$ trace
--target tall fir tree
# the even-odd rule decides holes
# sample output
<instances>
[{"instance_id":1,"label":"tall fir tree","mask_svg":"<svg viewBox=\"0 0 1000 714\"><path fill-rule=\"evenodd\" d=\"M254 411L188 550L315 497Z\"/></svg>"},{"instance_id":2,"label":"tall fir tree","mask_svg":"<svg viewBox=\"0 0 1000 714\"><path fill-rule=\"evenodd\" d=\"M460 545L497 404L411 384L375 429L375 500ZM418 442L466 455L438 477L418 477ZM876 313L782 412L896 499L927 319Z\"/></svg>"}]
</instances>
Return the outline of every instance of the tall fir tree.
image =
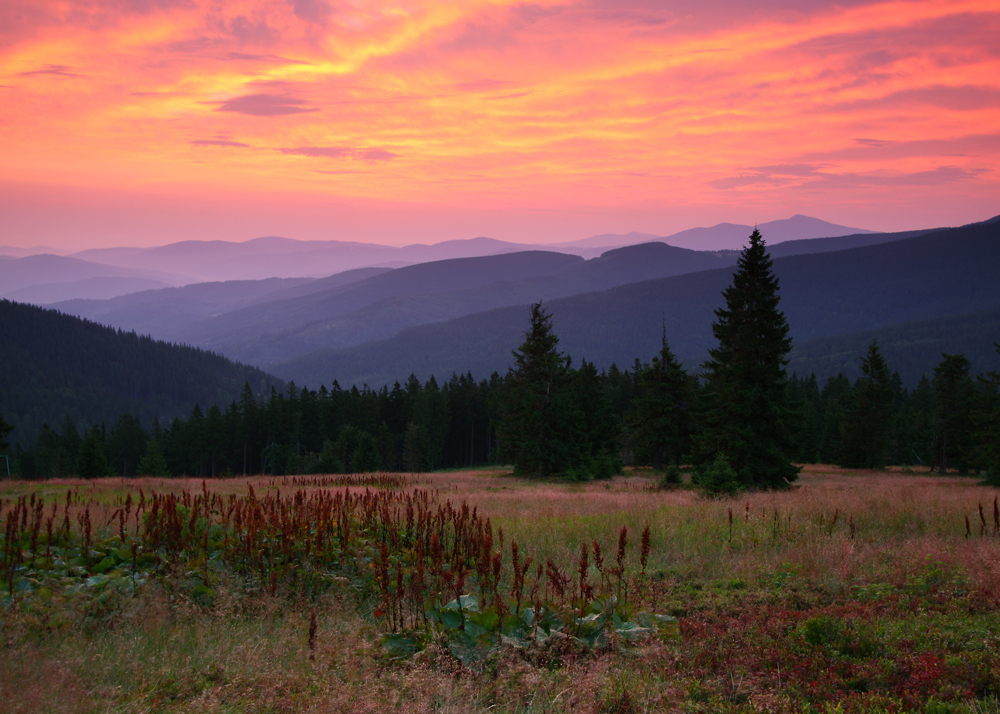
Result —
<instances>
[{"instance_id":1,"label":"tall fir tree","mask_svg":"<svg viewBox=\"0 0 1000 714\"><path fill-rule=\"evenodd\" d=\"M887 365L879 350L877 340L873 340L861 364L861 374L850 393L848 410L841 424L841 454L838 465L850 468L876 469L885 467L893 434L893 403L894 395L891 376Z\"/></svg>"},{"instance_id":2,"label":"tall fir tree","mask_svg":"<svg viewBox=\"0 0 1000 714\"><path fill-rule=\"evenodd\" d=\"M799 469L787 458L790 415L787 392L786 364L791 345L788 322L779 307L779 287L764 240L756 228L739 258L732 285L723 292L726 306L715 311L717 319L711 327L719 346L709 351L711 359L704 364L708 402L703 417L699 459L702 464L712 463L718 454L723 454L735 472L740 486L747 488L785 488L798 477Z\"/></svg>"},{"instance_id":3,"label":"tall fir tree","mask_svg":"<svg viewBox=\"0 0 1000 714\"><path fill-rule=\"evenodd\" d=\"M963 354L942 354L942 360L935 369L932 383L935 403L934 436L935 459L941 473L945 473L950 466L965 472L969 466L971 421L974 399L975 385L970 375L971 364Z\"/></svg>"},{"instance_id":4,"label":"tall fir tree","mask_svg":"<svg viewBox=\"0 0 1000 714\"><path fill-rule=\"evenodd\" d=\"M76 465L77 473L81 478L89 479L100 478L109 475L109 468L105 451L105 437L103 427L95 426L88 430L82 439Z\"/></svg>"},{"instance_id":5,"label":"tall fir tree","mask_svg":"<svg viewBox=\"0 0 1000 714\"><path fill-rule=\"evenodd\" d=\"M985 473L987 482L995 486L1000 485L1000 371L992 370L979 376L980 390L980 397L977 401L977 407L973 415L974 426L973 437L975 460L976 467ZM1000 355L1000 343L993 343L998 355Z\"/></svg>"},{"instance_id":6,"label":"tall fir tree","mask_svg":"<svg viewBox=\"0 0 1000 714\"><path fill-rule=\"evenodd\" d=\"M8 434L15 428L6 422L0 413L0 451L5 452L10 448L7 439Z\"/></svg>"},{"instance_id":7,"label":"tall fir tree","mask_svg":"<svg viewBox=\"0 0 1000 714\"><path fill-rule=\"evenodd\" d=\"M628 421L636 446L650 456L654 470L662 470L665 458L678 467L682 457L690 448L695 389L694 383L671 351L664 331L660 353L636 376L639 386Z\"/></svg>"},{"instance_id":8,"label":"tall fir tree","mask_svg":"<svg viewBox=\"0 0 1000 714\"><path fill-rule=\"evenodd\" d=\"M572 475L579 480L594 478L609 478L620 471L621 463L618 451L620 427L613 414L610 398L595 365L583 359L579 369L570 370L570 405L572 424L572 442L574 446Z\"/></svg>"},{"instance_id":9,"label":"tall fir tree","mask_svg":"<svg viewBox=\"0 0 1000 714\"><path fill-rule=\"evenodd\" d=\"M568 386L570 379L569 359L557 350L558 340L552 329L551 315L543 310L540 302L531 306L530 326L520 347L512 352L516 364L508 374L500 406L500 420L497 430L501 458L513 464L518 472L536 475L547 475L564 470L572 463L575 449L571 435L572 421L569 417Z\"/></svg>"}]
</instances>

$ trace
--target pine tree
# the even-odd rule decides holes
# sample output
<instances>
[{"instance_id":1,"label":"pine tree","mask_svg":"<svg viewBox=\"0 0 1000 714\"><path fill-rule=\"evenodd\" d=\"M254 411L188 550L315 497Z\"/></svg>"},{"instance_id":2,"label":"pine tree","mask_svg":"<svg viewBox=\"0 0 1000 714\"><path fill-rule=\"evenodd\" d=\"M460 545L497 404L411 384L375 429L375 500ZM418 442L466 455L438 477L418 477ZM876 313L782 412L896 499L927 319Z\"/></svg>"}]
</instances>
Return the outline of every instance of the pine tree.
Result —
<instances>
[{"instance_id":1,"label":"pine tree","mask_svg":"<svg viewBox=\"0 0 1000 714\"><path fill-rule=\"evenodd\" d=\"M0 413L0 451L6 452L10 446L6 439L9 433L15 428L6 422Z\"/></svg>"},{"instance_id":2,"label":"pine tree","mask_svg":"<svg viewBox=\"0 0 1000 714\"><path fill-rule=\"evenodd\" d=\"M76 466L78 475L82 478L91 479L105 477L110 473L105 452L105 439L102 429L94 425L84 436L82 440Z\"/></svg>"},{"instance_id":3,"label":"pine tree","mask_svg":"<svg viewBox=\"0 0 1000 714\"><path fill-rule=\"evenodd\" d=\"M653 468L658 471L662 470L665 456L669 458L673 465L679 467L682 455L689 450L695 392L694 383L671 351L664 332L660 353L638 375L639 390L633 403L633 409L628 420L636 445L651 456Z\"/></svg>"},{"instance_id":4,"label":"pine tree","mask_svg":"<svg viewBox=\"0 0 1000 714\"><path fill-rule=\"evenodd\" d=\"M985 472L987 482L994 486L1000 485L1000 372L993 370L979 376L980 388L980 397L974 416L974 430L973 435L976 467ZM1000 343L994 343L996 351L1000 356Z\"/></svg>"},{"instance_id":5,"label":"pine tree","mask_svg":"<svg viewBox=\"0 0 1000 714\"><path fill-rule=\"evenodd\" d=\"M935 458L942 474L952 465L962 471L967 469L969 458L969 439L975 386L970 375L971 364L964 355L942 354L942 360L934 370L933 387L935 407Z\"/></svg>"},{"instance_id":6,"label":"pine tree","mask_svg":"<svg viewBox=\"0 0 1000 714\"><path fill-rule=\"evenodd\" d=\"M878 340L873 340L866 355L862 358L861 373L850 394L848 411L841 423L841 455L839 465L850 468L878 469L885 466L893 431L893 402L894 396L891 377L887 365L878 348Z\"/></svg>"},{"instance_id":7,"label":"pine tree","mask_svg":"<svg viewBox=\"0 0 1000 714\"><path fill-rule=\"evenodd\" d=\"M571 437L576 451L571 455L574 465L572 469L574 477L579 480L588 480L592 478L609 478L621 471L621 463L618 451L620 429L613 415L611 401L603 383L603 376L599 375L594 364L583 359L579 370L570 370L570 381Z\"/></svg>"},{"instance_id":8,"label":"pine tree","mask_svg":"<svg viewBox=\"0 0 1000 714\"><path fill-rule=\"evenodd\" d=\"M509 371L501 401L500 421L497 430L501 457L514 465L516 471L527 474L546 475L564 470L572 464L575 447L571 438L566 389L570 376L569 359L557 350L558 338L552 330L551 315L544 311L540 302L531 306L530 326L520 347L512 352L516 366Z\"/></svg>"},{"instance_id":9,"label":"pine tree","mask_svg":"<svg viewBox=\"0 0 1000 714\"><path fill-rule=\"evenodd\" d=\"M140 458L137 469L140 476L158 476L162 477L170 475L158 441L155 439L148 439L143 456Z\"/></svg>"},{"instance_id":10,"label":"pine tree","mask_svg":"<svg viewBox=\"0 0 1000 714\"><path fill-rule=\"evenodd\" d=\"M786 363L791 346L787 321L779 308L778 281L772 270L772 262L761 234L755 229L739 258L732 285L723 292L726 306L715 311L717 319L712 328L719 345L709 352L711 359L704 364L708 400L700 442L700 462L709 464L719 452L724 454L743 488L783 488L796 479L800 470L786 458L790 416L787 395Z\"/></svg>"}]
</instances>

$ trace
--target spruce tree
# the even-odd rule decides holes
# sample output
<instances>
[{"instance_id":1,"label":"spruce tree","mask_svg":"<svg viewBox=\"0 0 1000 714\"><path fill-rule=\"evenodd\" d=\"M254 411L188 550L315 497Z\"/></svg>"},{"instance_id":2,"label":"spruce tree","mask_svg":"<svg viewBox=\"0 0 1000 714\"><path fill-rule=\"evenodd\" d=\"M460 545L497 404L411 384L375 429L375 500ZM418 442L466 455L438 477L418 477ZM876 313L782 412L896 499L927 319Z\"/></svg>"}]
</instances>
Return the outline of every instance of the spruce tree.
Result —
<instances>
[{"instance_id":1,"label":"spruce tree","mask_svg":"<svg viewBox=\"0 0 1000 714\"><path fill-rule=\"evenodd\" d=\"M579 369L570 371L569 389L571 393L570 402L572 425L570 434L575 451L571 456L574 463L573 474L579 481L593 478L608 478L620 472L621 463L618 451L620 427L613 414L610 398L603 383L603 375L599 375L594 364L583 359Z\"/></svg>"},{"instance_id":2,"label":"spruce tree","mask_svg":"<svg viewBox=\"0 0 1000 714\"><path fill-rule=\"evenodd\" d=\"M628 421L637 446L650 455L654 470L662 470L665 456L674 466L679 467L681 458L688 451L690 444L695 388L692 378L687 374L670 349L664 332L660 353L637 375L639 386Z\"/></svg>"},{"instance_id":3,"label":"spruce tree","mask_svg":"<svg viewBox=\"0 0 1000 714\"><path fill-rule=\"evenodd\" d=\"M508 373L500 407L500 419L497 432L501 457L514 465L517 472L536 475L547 475L564 470L571 465L575 454L571 436L571 420L567 418L569 410L567 387L570 378L569 359L557 350L558 338L552 330L551 315L543 310L540 302L531 306L530 326L520 347L512 352L516 364Z\"/></svg>"},{"instance_id":4,"label":"spruce tree","mask_svg":"<svg viewBox=\"0 0 1000 714\"><path fill-rule=\"evenodd\" d=\"M761 234L755 229L739 258L732 285L723 292L726 306L715 311L717 319L712 328L719 347L709 351L711 359L704 364L708 403L703 419L703 429L700 440L700 461L709 464L721 452L736 473L739 484L745 488L784 488L797 478L799 470L787 457L790 411L788 404L786 366L791 344L788 325L783 312L779 310L778 281L772 270L772 263Z\"/></svg>"},{"instance_id":5,"label":"spruce tree","mask_svg":"<svg viewBox=\"0 0 1000 714\"><path fill-rule=\"evenodd\" d=\"M0 451L6 452L9 448L9 444L6 439L7 435L15 428L6 422L0 413Z\"/></svg>"},{"instance_id":6,"label":"spruce tree","mask_svg":"<svg viewBox=\"0 0 1000 714\"><path fill-rule=\"evenodd\" d=\"M143 476L158 476L162 477L170 475L168 468L160 447L160 443L155 439L149 439L146 444L144 453L140 459L137 467L138 475Z\"/></svg>"},{"instance_id":7,"label":"spruce tree","mask_svg":"<svg viewBox=\"0 0 1000 714\"><path fill-rule=\"evenodd\" d=\"M975 386L970 374L971 364L963 354L954 355L942 354L942 360L935 369L932 383L935 403L934 436L935 457L941 473L945 473L951 465L962 471L967 470L969 461L969 437L971 429Z\"/></svg>"},{"instance_id":8,"label":"spruce tree","mask_svg":"<svg viewBox=\"0 0 1000 714\"><path fill-rule=\"evenodd\" d=\"M102 429L94 425L84 436L81 443L76 465L78 474L81 478L90 479L105 477L109 475L109 468L105 452L105 439Z\"/></svg>"},{"instance_id":9,"label":"spruce tree","mask_svg":"<svg viewBox=\"0 0 1000 714\"><path fill-rule=\"evenodd\" d=\"M893 403L894 395L891 376L887 365L878 348L878 343L875 339L869 347L867 354L862 358L861 373L850 394L848 411L841 423L841 455L839 465L850 468L878 469L885 466L893 431Z\"/></svg>"},{"instance_id":10,"label":"spruce tree","mask_svg":"<svg viewBox=\"0 0 1000 714\"><path fill-rule=\"evenodd\" d=\"M980 392L977 407L973 415L973 444L976 467L985 472L987 483L994 486L1000 485L1000 372L994 370L979 376ZM1000 344L994 343L995 350L1000 356Z\"/></svg>"}]
</instances>

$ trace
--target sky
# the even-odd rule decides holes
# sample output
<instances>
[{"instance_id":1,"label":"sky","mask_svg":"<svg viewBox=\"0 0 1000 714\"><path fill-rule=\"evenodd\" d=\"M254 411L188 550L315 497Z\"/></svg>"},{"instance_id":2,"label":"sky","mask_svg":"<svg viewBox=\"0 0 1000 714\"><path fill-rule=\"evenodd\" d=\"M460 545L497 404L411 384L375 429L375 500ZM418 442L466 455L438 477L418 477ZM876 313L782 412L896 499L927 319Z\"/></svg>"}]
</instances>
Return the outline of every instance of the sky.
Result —
<instances>
[{"instance_id":1,"label":"sky","mask_svg":"<svg viewBox=\"0 0 1000 714\"><path fill-rule=\"evenodd\" d=\"M0 11L0 246L47 245L66 250L123 245L157 245L186 239L246 240L264 235L402 244L483 236L528 243L572 240L599 233L639 231L661 235L726 221L749 224L804 214L850 226L884 231L961 224L1000 214L1000 7L995 0L856 0L834 3L817 0L541 0L533 3L469 0L459 2L339 0L3 0Z\"/></svg>"}]
</instances>

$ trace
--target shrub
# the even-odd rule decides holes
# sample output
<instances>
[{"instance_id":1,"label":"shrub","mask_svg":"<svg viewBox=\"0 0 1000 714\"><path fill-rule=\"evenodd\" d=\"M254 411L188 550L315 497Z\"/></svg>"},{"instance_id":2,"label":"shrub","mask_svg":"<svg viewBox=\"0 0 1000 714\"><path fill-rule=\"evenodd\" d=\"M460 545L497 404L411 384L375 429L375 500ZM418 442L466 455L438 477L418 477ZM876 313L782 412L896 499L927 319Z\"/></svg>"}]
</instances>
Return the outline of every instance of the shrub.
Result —
<instances>
[{"instance_id":1,"label":"shrub","mask_svg":"<svg viewBox=\"0 0 1000 714\"><path fill-rule=\"evenodd\" d=\"M716 495L730 495L736 493L741 488L736 471L732 467L724 454L718 453L713 462L695 472L692 480L705 494Z\"/></svg>"},{"instance_id":2,"label":"shrub","mask_svg":"<svg viewBox=\"0 0 1000 714\"><path fill-rule=\"evenodd\" d=\"M805 621L803 624L803 634L805 639L809 644L816 645L823 645L830 644L838 640L841 634L842 627L838 621L826 616L819 616Z\"/></svg>"},{"instance_id":3,"label":"shrub","mask_svg":"<svg viewBox=\"0 0 1000 714\"><path fill-rule=\"evenodd\" d=\"M680 484L684 481L679 467L671 465L665 470L660 480L659 485L662 488Z\"/></svg>"}]
</instances>

